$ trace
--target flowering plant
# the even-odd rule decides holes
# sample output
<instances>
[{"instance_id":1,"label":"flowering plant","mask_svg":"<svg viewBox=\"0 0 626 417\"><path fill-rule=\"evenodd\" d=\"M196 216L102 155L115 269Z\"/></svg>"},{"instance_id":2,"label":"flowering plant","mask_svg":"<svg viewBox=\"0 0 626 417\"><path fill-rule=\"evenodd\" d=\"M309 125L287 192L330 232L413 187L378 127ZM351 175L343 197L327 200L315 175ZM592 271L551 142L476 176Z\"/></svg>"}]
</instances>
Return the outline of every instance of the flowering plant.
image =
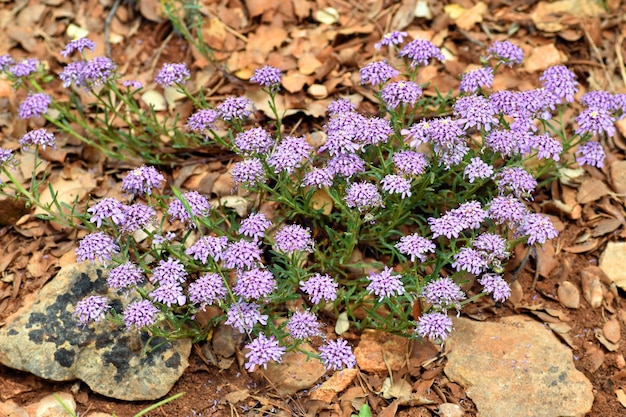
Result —
<instances>
[{"instance_id":1,"label":"flowering plant","mask_svg":"<svg viewBox=\"0 0 626 417\"><path fill-rule=\"evenodd\" d=\"M507 300L511 290L502 275L511 251L518 243L541 244L558 235L548 216L532 212L529 204L539 179L572 162L568 152L575 149L577 164L603 167L604 153L595 136L614 133L614 121L624 114L625 96L593 91L581 97L585 110L576 118L579 128L570 134L561 116L566 105L573 101L578 88L575 75L562 65L548 68L541 77L542 88L526 91L490 91L498 67L518 65L524 56L520 48L509 42L496 42L490 47L482 68L462 74L459 97L427 95L418 81L419 68L446 59L443 51L425 39L406 41L407 33L395 32L384 37L376 48L398 52L396 57L369 63L360 70L361 82L372 86L380 102L380 115L363 115L346 99L338 99L329 104L323 144L313 144L305 136L283 135L283 122L275 103L281 80L281 70L269 66L256 70L251 80L266 92L276 121L273 126L250 126L247 120L254 110L250 99L233 96L214 107L187 91L184 84L191 75L185 64L164 64L154 79L161 87L178 89L198 107L184 127L157 123L153 112L142 113L135 97L143 88L130 81L120 90L114 63L103 57L69 63L59 76L65 85L85 88L98 103L126 123L128 130L110 129L108 117L80 118L78 101L64 107L45 94L36 79L49 77L30 61L16 63L8 56L0 57L2 71L17 85L35 89L19 107L20 118L44 117L58 129L119 158L125 143L148 163L127 173L122 182L123 200L107 197L94 201L86 210L43 207L50 217L87 230L76 251L78 261L98 261L107 265L110 290L127 296L124 310L114 310L104 293L79 301L74 315L81 326L108 316L130 331L146 331L156 337L205 339L211 327L222 322L250 336L245 355L249 371L268 364L309 340L319 347L319 357L330 370L355 366L355 358L346 339L327 340L318 315L346 317L356 329L371 327L409 336L444 341L453 327L449 314L478 297L489 294L497 303ZM234 162L229 168L234 192L245 198L244 215L196 191L184 191L167 182L165 173L153 166L162 159L142 138L142 132L165 135L189 146L223 146L235 154ZM28 191L11 176L13 150L0 150L0 167L10 180L2 186L38 205L35 183ZM54 136L43 129L30 131L19 141L23 147L38 150L55 144ZM62 52L67 55L94 47L87 38L72 41ZM424 315L412 317L413 304L421 305ZM126 106L125 112L111 105L113 98ZM94 135L77 133L75 124ZM63 117L51 117L54 109Z\"/></svg>"}]
</instances>

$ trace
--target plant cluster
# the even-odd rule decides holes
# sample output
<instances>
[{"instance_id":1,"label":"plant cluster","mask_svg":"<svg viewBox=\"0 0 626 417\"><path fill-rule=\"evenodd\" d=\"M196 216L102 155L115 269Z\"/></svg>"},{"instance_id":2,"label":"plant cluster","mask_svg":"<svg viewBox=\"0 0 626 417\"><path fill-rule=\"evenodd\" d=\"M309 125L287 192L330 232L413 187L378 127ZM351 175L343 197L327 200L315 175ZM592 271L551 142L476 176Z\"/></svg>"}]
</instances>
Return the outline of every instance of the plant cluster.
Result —
<instances>
[{"instance_id":1,"label":"plant cluster","mask_svg":"<svg viewBox=\"0 0 626 417\"><path fill-rule=\"evenodd\" d=\"M251 80L266 91L276 122L251 127L247 119L255 109L247 97L231 97L216 106L209 105L201 93L195 97L184 87L191 74L185 64L167 63L154 78L162 88L177 88L198 107L181 130L176 120L157 121L154 111L143 111L137 97L143 86L131 80L121 81L113 61L105 57L86 58L85 49L94 49L89 39L71 41L61 55L82 57L68 63L58 77L71 92L69 102L54 101L41 86L52 78L34 59L17 62L7 55L0 57L0 69L17 87L32 90L17 112L21 119L44 117L57 131L77 138L113 157L123 158L127 152L148 162L123 176L124 201L105 196L84 208L59 204L43 205L38 200L40 186L46 181L34 175L30 189L21 186L11 174L15 161L13 150L0 149L0 168L8 179L2 189L41 207L51 219L90 231L78 244L76 260L105 263L110 290L126 297L124 310L112 309L106 294L93 295L79 302L74 313L79 326L108 317L131 331L144 331L170 339L191 337L196 341L204 340L212 327L222 322L248 335L246 369L253 370L308 342L319 348L317 356L330 370L355 366L355 358L347 341L324 334L320 316L346 320L357 329L376 328L408 336L444 341L452 329L451 312L460 312L464 305L485 294L502 303L511 294L502 272L514 246L541 244L558 235L548 216L532 212L530 202L539 180L555 175L559 166L575 163L603 167L604 153L597 136L614 134L614 122L624 114L626 96L597 91L582 95L584 109L576 119L579 128L569 133L561 114L579 89L575 74L563 66L550 67L541 75L541 88L525 91L491 91L495 72L502 66L515 66L522 62L523 50L506 40L490 45L481 68L462 74L459 97L423 94L426 87L416 82L419 69L446 58L443 51L425 39L406 40L406 32L389 33L376 46L381 51L390 51L390 58L369 63L360 69L361 83L372 86L381 106L379 115L362 115L350 101L341 97L329 104L323 144L312 144L305 135L287 134L274 102L280 90L281 70L267 66L256 70ZM237 155L230 169L234 188L248 200L248 213L242 219L238 213L201 193L176 189L154 165L163 159L150 138L164 134L181 146L221 145ZM55 146L55 135L44 128L29 131L19 141L26 152ZM88 105L78 100L77 89L84 89L94 101ZM460 285L470 283L482 289L469 296ZM209 315L208 325L196 319L201 312ZM424 314L412 317L415 302Z\"/></svg>"}]
</instances>

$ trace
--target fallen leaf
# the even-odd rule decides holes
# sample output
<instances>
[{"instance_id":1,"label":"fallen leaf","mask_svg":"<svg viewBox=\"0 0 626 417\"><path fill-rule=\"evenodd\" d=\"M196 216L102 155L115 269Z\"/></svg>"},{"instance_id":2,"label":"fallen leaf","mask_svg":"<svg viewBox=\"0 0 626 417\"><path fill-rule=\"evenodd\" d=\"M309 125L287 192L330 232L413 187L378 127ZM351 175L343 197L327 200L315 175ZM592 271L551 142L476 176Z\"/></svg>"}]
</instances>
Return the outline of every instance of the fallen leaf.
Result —
<instances>
[{"instance_id":1,"label":"fallen leaf","mask_svg":"<svg viewBox=\"0 0 626 417\"><path fill-rule=\"evenodd\" d=\"M623 389L619 389L615 391L616 397L617 395L618 400L622 406L626 408L626 394Z\"/></svg>"},{"instance_id":2,"label":"fallen leaf","mask_svg":"<svg viewBox=\"0 0 626 417\"><path fill-rule=\"evenodd\" d=\"M557 49L554 44L550 43L550 44L545 45L534 48L530 56L524 60L524 69L528 72L535 72L544 70L551 66L561 64L567 61L567 57L564 53Z\"/></svg>"},{"instance_id":3,"label":"fallen leaf","mask_svg":"<svg viewBox=\"0 0 626 417\"><path fill-rule=\"evenodd\" d=\"M336 8L330 7L326 7L328 8L321 9L315 12L314 18L317 22L322 23L329 25L335 24L339 21L340 15Z\"/></svg>"},{"instance_id":4,"label":"fallen leaf","mask_svg":"<svg viewBox=\"0 0 626 417\"><path fill-rule=\"evenodd\" d=\"M604 182L598 179L594 178L588 178L581 184L578 190L577 199L578 204L586 204L599 199L610 193L610 191Z\"/></svg>"},{"instance_id":5,"label":"fallen leaf","mask_svg":"<svg viewBox=\"0 0 626 417\"><path fill-rule=\"evenodd\" d=\"M563 21L566 15L581 17L596 17L606 12L599 2L591 0L563 0L550 2L545 1L539 2L537 6L531 15L531 18L536 27L540 30L548 32L558 32L564 29Z\"/></svg>"},{"instance_id":6,"label":"fallen leaf","mask_svg":"<svg viewBox=\"0 0 626 417\"><path fill-rule=\"evenodd\" d=\"M155 90L146 90L141 96L141 100L149 106L153 107L154 111L163 111L167 109L167 102L164 96L159 92Z\"/></svg>"},{"instance_id":7,"label":"fallen leaf","mask_svg":"<svg viewBox=\"0 0 626 417\"><path fill-rule=\"evenodd\" d=\"M469 30L473 28L477 23L482 22L485 14L489 10L486 4L482 2L478 2L472 7L464 12L454 21L458 28L465 30Z\"/></svg>"}]
</instances>

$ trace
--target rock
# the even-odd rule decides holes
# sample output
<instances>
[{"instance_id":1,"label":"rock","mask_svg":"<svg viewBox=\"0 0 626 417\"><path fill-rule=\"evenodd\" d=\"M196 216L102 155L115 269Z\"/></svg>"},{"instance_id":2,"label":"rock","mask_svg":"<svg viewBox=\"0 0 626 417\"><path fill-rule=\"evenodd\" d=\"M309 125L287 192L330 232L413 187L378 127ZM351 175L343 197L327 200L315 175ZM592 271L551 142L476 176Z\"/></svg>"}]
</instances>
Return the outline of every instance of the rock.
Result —
<instances>
[{"instance_id":1,"label":"rock","mask_svg":"<svg viewBox=\"0 0 626 417\"><path fill-rule=\"evenodd\" d=\"M170 343L158 338L151 340L149 354L141 353L149 337L147 333L125 331L110 321L104 320L83 328L78 326L72 315L77 302L90 294L105 294L108 289L103 269L87 262L67 266L60 270L54 279L44 286L35 299L25 300L24 306L7 319L6 326L0 329L0 362L5 366L29 372L43 378L58 381L83 380L94 392L110 397L128 401L157 399L167 394L186 368L191 348L191 340L185 339ZM122 301L110 292L112 307L120 313L122 306Z\"/></svg>"},{"instance_id":2,"label":"rock","mask_svg":"<svg viewBox=\"0 0 626 417\"><path fill-rule=\"evenodd\" d=\"M559 287L558 286L557 295L559 300L562 305L568 308L577 309L580 303L580 293L578 289L575 285L568 281L563 281Z\"/></svg>"},{"instance_id":3,"label":"rock","mask_svg":"<svg viewBox=\"0 0 626 417\"><path fill-rule=\"evenodd\" d=\"M76 403L72 395L64 392L59 392L45 397L35 403L31 404L26 407L26 410L31 417L67 417L68 414L63 405L64 405L75 413L76 409ZM58 397L58 399L54 397Z\"/></svg>"},{"instance_id":4,"label":"rock","mask_svg":"<svg viewBox=\"0 0 626 417\"><path fill-rule=\"evenodd\" d=\"M439 412L440 416L445 417L464 417L464 411L459 405L451 403L443 403L439 405Z\"/></svg>"},{"instance_id":5,"label":"rock","mask_svg":"<svg viewBox=\"0 0 626 417\"><path fill-rule=\"evenodd\" d=\"M600 257L600 261L599 265L602 270L608 277L611 282L626 291L626 268L623 267L623 261L626 257L626 242L608 242L604 251Z\"/></svg>"},{"instance_id":6,"label":"rock","mask_svg":"<svg viewBox=\"0 0 626 417\"><path fill-rule=\"evenodd\" d=\"M580 271L581 280L581 284L583 296L592 308L599 308L602 304L604 291L601 281L600 274L605 275L603 271L598 267L594 266L592 267L588 267Z\"/></svg>"},{"instance_id":7,"label":"rock","mask_svg":"<svg viewBox=\"0 0 626 417\"><path fill-rule=\"evenodd\" d=\"M28 412L22 407L18 405L10 400L6 402L0 402L0 416L23 417L29 417Z\"/></svg>"},{"instance_id":8,"label":"rock","mask_svg":"<svg viewBox=\"0 0 626 417\"><path fill-rule=\"evenodd\" d=\"M481 417L526 417L530 415L546 417L571 416L583 416L590 411L593 401L592 385L583 374L575 369L571 352L546 328L528 317L520 316L505 317L497 323L474 321L462 318L454 319L454 330L446 342L448 362L444 370L449 379L464 386L467 394L475 403Z\"/></svg>"},{"instance_id":9,"label":"rock","mask_svg":"<svg viewBox=\"0 0 626 417\"><path fill-rule=\"evenodd\" d=\"M614 343L618 343L621 338L621 334L619 321L615 318L612 318L605 323L603 327L603 335L609 342Z\"/></svg>"},{"instance_id":10,"label":"rock","mask_svg":"<svg viewBox=\"0 0 626 417\"><path fill-rule=\"evenodd\" d=\"M352 382L359 373L359 369L345 369L335 373L329 379L311 393L311 400L319 400L330 403L335 395L346 389Z\"/></svg>"},{"instance_id":11,"label":"rock","mask_svg":"<svg viewBox=\"0 0 626 417\"><path fill-rule=\"evenodd\" d=\"M266 370L261 370L264 374L274 385L279 393L286 395L291 395L301 390L310 388L317 383L320 378L326 373L326 368L320 361L312 358L301 352L295 351L291 351L284 355L281 363L270 362ZM316 353L314 349L308 345L301 345L300 348L312 353Z\"/></svg>"},{"instance_id":12,"label":"rock","mask_svg":"<svg viewBox=\"0 0 626 417\"><path fill-rule=\"evenodd\" d=\"M610 166L611 184L615 190L619 194L626 194L626 160L617 160L612 162ZM624 122L620 125L626 127L624 124ZM623 130L626 134L626 128Z\"/></svg>"},{"instance_id":13,"label":"rock","mask_svg":"<svg viewBox=\"0 0 626 417\"><path fill-rule=\"evenodd\" d=\"M369 372L380 372L387 371L388 367L393 371L397 371L405 365L409 340L404 338L380 331L370 330L365 330L362 335L359 343L354 352L358 366L362 371Z\"/></svg>"}]
</instances>

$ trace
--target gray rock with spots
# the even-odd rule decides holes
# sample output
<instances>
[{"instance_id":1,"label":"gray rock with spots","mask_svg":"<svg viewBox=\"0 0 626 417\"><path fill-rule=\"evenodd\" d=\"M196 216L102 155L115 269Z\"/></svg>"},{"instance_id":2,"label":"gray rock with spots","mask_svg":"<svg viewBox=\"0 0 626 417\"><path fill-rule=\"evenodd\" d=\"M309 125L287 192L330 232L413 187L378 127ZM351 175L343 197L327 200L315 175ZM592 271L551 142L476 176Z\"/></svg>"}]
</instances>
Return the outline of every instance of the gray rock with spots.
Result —
<instances>
[{"instance_id":1,"label":"gray rock with spots","mask_svg":"<svg viewBox=\"0 0 626 417\"><path fill-rule=\"evenodd\" d=\"M104 320L86 327L79 327L72 316L76 303L88 295L108 293L104 270L100 267L87 262L68 266L60 270L56 277L43 287L35 298L25 299L24 306L7 319L6 325L0 331L0 363L8 367L25 371L46 379L57 381L82 380L95 392L110 397L128 401L157 399L167 394L188 365L191 343L188 339L169 343L162 339L152 339L147 353L142 352L150 337L145 333L126 331L110 321ZM113 295L112 308L118 312L122 311L122 299Z\"/></svg>"}]
</instances>

